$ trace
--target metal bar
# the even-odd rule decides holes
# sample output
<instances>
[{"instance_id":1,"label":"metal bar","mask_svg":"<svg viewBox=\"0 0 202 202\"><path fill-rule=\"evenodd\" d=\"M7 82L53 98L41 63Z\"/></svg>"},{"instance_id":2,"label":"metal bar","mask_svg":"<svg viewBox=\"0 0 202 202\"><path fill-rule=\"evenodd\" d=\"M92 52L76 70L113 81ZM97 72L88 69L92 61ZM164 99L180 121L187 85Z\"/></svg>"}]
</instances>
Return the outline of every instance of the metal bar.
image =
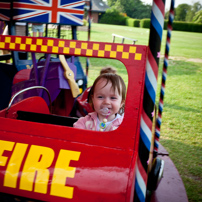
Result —
<instances>
[{"instance_id":1,"label":"metal bar","mask_svg":"<svg viewBox=\"0 0 202 202\"><path fill-rule=\"evenodd\" d=\"M44 88L45 84L46 78L48 70L48 68L50 60L51 54L47 54L46 60L44 66L44 71L42 76L42 80L40 82L42 87L43 86ZM43 92L41 89L39 96L42 97L43 96Z\"/></svg>"},{"instance_id":2,"label":"metal bar","mask_svg":"<svg viewBox=\"0 0 202 202\"><path fill-rule=\"evenodd\" d=\"M165 86L167 76L168 58L170 46L170 41L172 29L172 26L174 18L174 7L175 1L173 0L171 0L171 4L169 14L169 18L167 28L167 35L165 51L163 68L162 77L161 87L160 94L158 109L158 116L156 120L155 138L154 149L157 153L158 151L160 134L160 129L162 121L163 103L164 102Z\"/></svg>"},{"instance_id":3,"label":"metal bar","mask_svg":"<svg viewBox=\"0 0 202 202\"><path fill-rule=\"evenodd\" d=\"M89 4L90 4L89 8L88 17L88 41L90 41L91 27L91 15L92 5L92 1L90 0ZM87 57L86 60L86 76L88 76L88 73L90 64L89 57Z\"/></svg>"},{"instance_id":4,"label":"metal bar","mask_svg":"<svg viewBox=\"0 0 202 202\"><path fill-rule=\"evenodd\" d=\"M33 86L31 87L26 88L22 90L21 90L12 96L12 97L6 110L6 114L8 114L8 112L15 98L20 94L26 91L34 89L38 89L38 88L46 91L48 95L50 106L49 104L51 114L52 112L51 106L53 106L51 104L52 100L51 102L51 97L49 92L48 89L42 86Z\"/></svg>"},{"instance_id":5,"label":"metal bar","mask_svg":"<svg viewBox=\"0 0 202 202\"><path fill-rule=\"evenodd\" d=\"M32 57L33 66L35 74L35 85L39 85L39 77L37 65L36 60L35 53L31 52L33 53L31 53Z\"/></svg>"}]
</instances>

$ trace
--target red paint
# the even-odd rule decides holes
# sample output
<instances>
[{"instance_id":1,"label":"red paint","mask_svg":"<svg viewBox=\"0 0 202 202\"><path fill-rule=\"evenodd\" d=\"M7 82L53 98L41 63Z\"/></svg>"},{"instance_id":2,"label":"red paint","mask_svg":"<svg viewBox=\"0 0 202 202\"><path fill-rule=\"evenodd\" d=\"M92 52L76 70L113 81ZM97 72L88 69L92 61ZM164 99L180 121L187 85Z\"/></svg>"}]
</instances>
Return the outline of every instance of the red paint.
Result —
<instances>
[{"instance_id":1,"label":"red paint","mask_svg":"<svg viewBox=\"0 0 202 202\"><path fill-rule=\"evenodd\" d=\"M20 70L19 73L18 71L14 77L13 82L13 84L19 83L19 82L27 80L31 77L30 76L31 69L22 69L24 70Z\"/></svg>"},{"instance_id":2,"label":"red paint","mask_svg":"<svg viewBox=\"0 0 202 202\"><path fill-rule=\"evenodd\" d=\"M21 110L31 112L35 112L47 114L50 113L45 101L39 97L32 97L21 101L13 105L8 111L4 110L0 111L0 142L5 141L3 145L4 149L0 148L0 188L1 192L7 193L30 198L47 201L65 201L69 200L76 201L133 201L135 175L135 171L138 153L140 122L140 116L142 113L142 107L146 60L147 50L147 46L93 42L75 41L56 39L53 39L55 47L64 42L64 47L69 47L69 53L65 54L77 55L75 48L81 48L82 43L87 43L86 49L81 49L81 55L90 57L87 50L92 49L94 45L99 45L99 50L93 49L91 57L95 57L112 58L120 60L126 67L128 74L128 84L124 120L122 124L117 130L109 132L99 132L76 129L70 127L39 123L17 120L17 111ZM171 161L167 156L163 156L165 163L164 177L155 193L151 196L154 202L160 201L187 201L186 193L179 174ZM50 159L46 167L41 168L47 175L45 179L45 189L44 193L40 193L41 189L37 190L37 175L34 170L35 176L31 181L31 190L25 190L21 184L24 175L31 169L39 169L37 165L44 161L45 155ZM70 178L68 172L64 172L60 179L60 185L65 189L69 187L73 190L71 199L51 192L54 184L54 176L58 177L57 170L60 167L61 172L66 171L72 167L76 169L74 173ZM12 178L16 180L12 188L5 184L7 171L12 168L18 170ZM141 60L134 60L134 53L128 53L130 49L136 47L136 53L142 54ZM30 155L35 155L38 159L36 165L31 165ZM71 159L64 160L60 166L61 156L62 152L73 153L62 157ZM39 45L36 51L30 50L30 46L26 46L26 51L37 52L44 52ZM29 37L17 37L22 39L22 43L25 43L26 38L32 39L32 43L36 43L36 39ZM112 51L116 51L118 46L123 46L122 53L120 50L116 52L116 57ZM2 49L12 49L7 42ZM43 45L47 45L47 38L42 38ZM48 46L48 53L53 53L52 47ZM5 37L1 36L0 42L5 43ZM71 42L76 42L76 47L70 47ZM58 48L59 54L63 53L63 48ZM105 50L106 45L110 46L112 50ZM15 36L12 36L10 41L15 42ZM17 150L21 146L25 146L24 153L22 148ZM98 51L105 52L99 56ZM13 154L18 154L16 160ZM123 58L128 54L129 58ZM37 149L33 154L33 148ZM44 153L44 151L50 151L50 153ZM17 44L15 49L20 48ZM77 157L73 155L80 153ZM26 169L26 165L31 166ZM7 144L11 146L6 147Z\"/></svg>"},{"instance_id":3,"label":"red paint","mask_svg":"<svg viewBox=\"0 0 202 202\"><path fill-rule=\"evenodd\" d=\"M142 113L142 103L144 87L145 69L146 63L147 47L123 44L119 44L95 42L84 42L87 43L88 50L93 48L93 45L99 45L99 50L105 51L103 56L98 56L98 50L92 51L91 57L99 57L112 58L120 60L126 67L128 74L128 86L126 100L125 113L123 122L117 130L109 132L99 132L77 129L69 127L50 124L37 123L18 120L13 115L19 110L39 112L39 113L47 113L47 106L40 101L34 102L35 98L27 99L11 107L9 114L5 119L5 110L0 113L0 140L4 140L10 144L14 144L13 148L8 151L4 151L1 155L7 159L6 164L0 167L0 190L3 192L45 201L65 201L69 200L76 201L132 201L134 192L135 167L137 162L140 122L140 116ZM20 188L22 177L25 173L27 162L29 162L29 157L32 153L32 148L38 148L37 152L41 152L51 150L50 159L52 154L54 158L50 160L50 166L43 170L48 174L47 183L45 183L46 193L40 193L36 191L36 183L33 182L32 189L28 191ZM71 200L64 197L56 196L51 194L51 190L53 185L53 176L56 171L57 163L60 159L59 154L63 151L81 152L78 160L71 160L68 166L76 169L74 177L61 176L62 187L69 187L73 188L73 195ZM16 145L26 145L27 148L22 161L16 159L16 163L20 164L19 172L17 174L17 180L16 185L13 189L4 185L5 175L5 171L9 169L8 166L15 152ZM134 60L135 53L129 53L129 49L136 47L136 53L142 54L140 60ZM64 41L67 45L64 47L69 47L69 40L64 40L52 39L57 45L59 41ZM118 46L123 46L123 52L117 51L115 58L112 51L116 51ZM70 47L70 53L76 56L75 48ZM87 51L82 49L82 56L89 56ZM81 41L76 41L76 48L81 47ZM61 170L65 170L66 160L64 160ZM111 50L105 50L106 45L110 45ZM45 158L43 152L40 157L41 161ZM41 106L46 108L45 112L42 112ZM34 165L30 165L30 169L34 167ZM128 55L128 60L124 57ZM62 184L63 180L67 184ZM44 42L48 39L43 38ZM1 37L1 41L5 39ZM32 104L28 103L32 100Z\"/></svg>"},{"instance_id":4,"label":"red paint","mask_svg":"<svg viewBox=\"0 0 202 202\"><path fill-rule=\"evenodd\" d=\"M50 113L49 110L49 109L44 99L40 97L31 97L24 100L23 100L17 103L12 105L10 109L5 109L1 111L0 112L0 117L15 119L17 118L17 111L25 111L48 114ZM1 122L0 125L1 127Z\"/></svg>"}]
</instances>

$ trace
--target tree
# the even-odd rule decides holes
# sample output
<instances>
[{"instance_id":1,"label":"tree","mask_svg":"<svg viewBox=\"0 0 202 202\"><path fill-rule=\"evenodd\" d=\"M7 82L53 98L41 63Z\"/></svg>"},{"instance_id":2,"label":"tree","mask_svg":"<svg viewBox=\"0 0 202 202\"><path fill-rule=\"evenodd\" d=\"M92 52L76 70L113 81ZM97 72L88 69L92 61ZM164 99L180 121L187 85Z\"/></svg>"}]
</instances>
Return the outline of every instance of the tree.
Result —
<instances>
[{"instance_id":1,"label":"tree","mask_svg":"<svg viewBox=\"0 0 202 202\"><path fill-rule=\"evenodd\" d=\"M191 7L194 7L192 9L196 12L200 11L202 8L202 4L201 6L200 2L198 2L194 3L195 4Z\"/></svg>"},{"instance_id":2,"label":"tree","mask_svg":"<svg viewBox=\"0 0 202 202\"><path fill-rule=\"evenodd\" d=\"M202 9L202 5L198 2L196 2L196 4L195 2L189 11L188 10L186 17L186 21L190 22L193 21L193 17L195 16L196 12L197 12Z\"/></svg>"},{"instance_id":3,"label":"tree","mask_svg":"<svg viewBox=\"0 0 202 202\"><path fill-rule=\"evenodd\" d=\"M202 10L201 10L197 12L196 13L194 17L193 16L193 21L196 23L202 23Z\"/></svg>"},{"instance_id":4,"label":"tree","mask_svg":"<svg viewBox=\"0 0 202 202\"><path fill-rule=\"evenodd\" d=\"M143 4L144 3L140 0L108 0L108 5L112 8L114 8L119 11L128 14L126 15L132 18L140 19L145 18L150 18L151 14L151 5Z\"/></svg>"},{"instance_id":5,"label":"tree","mask_svg":"<svg viewBox=\"0 0 202 202\"><path fill-rule=\"evenodd\" d=\"M114 6L117 1L118 0L107 0L107 3L109 7L110 7Z\"/></svg>"},{"instance_id":6,"label":"tree","mask_svg":"<svg viewBox=\"0 0 202 202\"><path fill-rule=\"evenodd\" d=\"M111 7L110 5L111 8L116 10L120 12L121 13L125 13L125 11L123 5L121 4L121 0L115 0L117 1L111 0L110 1L110 3Z\"/></svg>"},{"instance_id":7,"label":"tree","mask_svg":"<svg viewBox=\"0 0 202 202\"><path fill-rule=\"evenodd\" d=\"M99 21L100 23L109 24L124 25L125 25L126 17L124 17L124 16L120 14L120 12L116 10L116 9L112 7L113 8L107 9L107 10L105 14L103 15Z\"/></svg>"},{"instance_id":8,"label":"tree","mask_svg":"<svg viewBox=\"0 0 202 202\"><path fill-rule=\"evenodd\" d=\"M144 5L141 0L127 0L129 1L122 0L122 5L124 6L125 10L125 11L129 17L139 19L146 18L150 18L151 10L151 6L145 5Z\"/></svg>"},{"instance_id":9,"label":"tree","mask_svg":"<svg viewBox=\"0 0 202 202\"><path fill-rule=\"evenodd\" d=\"M187 4L182 4L178 5L178 6L175 10L175 20L178 21L185 21L186 17L187 14L190 9L191 11L191 6Z\"/></svg>"}]
</instances>

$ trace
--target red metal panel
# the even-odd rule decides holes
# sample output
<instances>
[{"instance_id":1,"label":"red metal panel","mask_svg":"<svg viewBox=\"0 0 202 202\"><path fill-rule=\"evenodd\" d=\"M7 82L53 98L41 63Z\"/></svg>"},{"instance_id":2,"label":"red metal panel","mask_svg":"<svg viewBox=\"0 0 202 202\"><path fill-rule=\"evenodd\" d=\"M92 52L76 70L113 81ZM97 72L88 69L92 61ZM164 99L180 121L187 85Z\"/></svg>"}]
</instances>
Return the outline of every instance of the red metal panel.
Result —
<instances>
[{"instance_id":1,"label":"red metal panel","mask_svg":"<svg viewBox=\"0 0 202 202\"><path fill-rule=\"evenodd\" d=\"M40 97L31 97L21 101L16 104L12 105L12 106L9 110L8 108L1 111L0 112L0 117L10 118L12 119L16 119L17 117L17 111L21 110L22 111L36 112L37 113L50 114L49 109L44 99ZM0 125L1 127L1 123ZM8 127L7 125L6 127Z\"/></svg>"},{"instance_id":2,"label":"red metal panel","mask_svg":"<svg viewBox=\"0 0 202 202\"><path fill-rule=\"evenodd\" d=\"M2 192L25 196L30 198L51 201L64 201L69 198L78 201L85 198L85 201L95 201L99 200L108 201L118 200L125 201L128 179L132 157L132 151L128 151L112 148L106 148L101 146L94 146L83 143L73 142L60 139L55 139L45 138L38 136L31 136L24 134L4 131L5 138L1 138L0 144L3 145L2 140L5 140L4 145L15 143L10 147L7 145L2 157L6 158L6 165L0 167L0 188ZM20 168L18 173L13 171L14 177L8 182L10 176L8 172L14 170L18 170L16 167L19 162ZM11 168L11 162L15 155L17 155L19 160L15 160L16 165ZM35 170L37 170L36 181L39 176L40 183L34 182L35 174ZM58 180L53 181L53 173ZM23 146L27 147L26 150L23 154ZM63 161L62 167L59 165L59 161ZM62 194L56 189L63 189ZM72 167L76 169L76 171L70 171ZM45 132L50 133L50 129ZM30 169L25 169L28 165ZM21 161L20 159L21 155L23 156ZM30 176L26 175L28 171ZM41 185L40 189L36 187ZM56 191L52 191L55 187ZM59 176L61 172L63 175ZM38 193L42 191L44 193Z\"/></svg>"},{"instance_id":3,"label":"red metal panel","mask_svg":"<svg viewBox=\"0 0 202 202\"><path fill-rule=\"evenodd\" d=\"M5 49L19 49L24 47L18 44L20 39L22 45L26 41L25 46L25 51L36 52L44 52L62 54L80 55L84 56L117 59L125 64L128 74L128 84L124 119L121 125L117 130L109 132L99 132L77 129L69 127L23 121L14 119L9 119L0 117L0 138L1 144L5 146L0 149L0 189L4 192L42 200L53 201L64 201L69 198L74 201L132 201L134 190L135 168L137 158L140 124L140 118L142 107L143 90L144 82L147 47L134 45L94 42L74 41L58 39L51 39L41 38L40 44L35 38L8 36L8 38L0 36L0 48ZM10 189L11 184L6 184L9 174L9 172L13 174L10 181L15 181ZM59 175L60 172L64 174Z\"/></svg>"}]
</instances>

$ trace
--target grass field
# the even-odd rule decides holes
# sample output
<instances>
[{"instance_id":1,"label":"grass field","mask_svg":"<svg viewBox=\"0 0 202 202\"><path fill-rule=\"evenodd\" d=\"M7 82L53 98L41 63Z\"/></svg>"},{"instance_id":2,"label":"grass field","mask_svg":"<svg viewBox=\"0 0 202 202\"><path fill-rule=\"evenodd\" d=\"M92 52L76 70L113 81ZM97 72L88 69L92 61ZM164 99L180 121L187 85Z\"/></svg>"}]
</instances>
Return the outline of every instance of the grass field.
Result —
<instances>
[{"instance_id":1,"label":"grass field","mask_svg":"<svg viewBox=\"0 0 202 202\"><path fill-rule=\"evenodd\" d=\"M162 117L161 134L160 143L165 147L178 170L183 180L187 192L188 198L190 202L202 202L202 61L202 33L196 33L173 31L172 33L170 51L169 55L171 59L169 62L165 93L164 102L164 108ZM134 28L123 26L119 26L96 24L92 24L91 41L101 41L112 42L112 33L113 33L127 37L137 39L137 45L148 45L149 33L149 29ZM120 62L113 60L99 60L92 58L90 60L89 85L91 85L102 67L109 65L115 67L127 83L127 73ZM157 93L157 103L159 98L162 65L166 40L166 31L164 31L163 35L161 51L161 56L162 56L159 67L159 77ZM88 36L86 32L78 31L78 40L86 40ZM85 64L85 59L80 60ZM115 42L121 42L121 39L120 39ZM126 40L126 44L131 42Z\"/></svg>"}]
</instances>

